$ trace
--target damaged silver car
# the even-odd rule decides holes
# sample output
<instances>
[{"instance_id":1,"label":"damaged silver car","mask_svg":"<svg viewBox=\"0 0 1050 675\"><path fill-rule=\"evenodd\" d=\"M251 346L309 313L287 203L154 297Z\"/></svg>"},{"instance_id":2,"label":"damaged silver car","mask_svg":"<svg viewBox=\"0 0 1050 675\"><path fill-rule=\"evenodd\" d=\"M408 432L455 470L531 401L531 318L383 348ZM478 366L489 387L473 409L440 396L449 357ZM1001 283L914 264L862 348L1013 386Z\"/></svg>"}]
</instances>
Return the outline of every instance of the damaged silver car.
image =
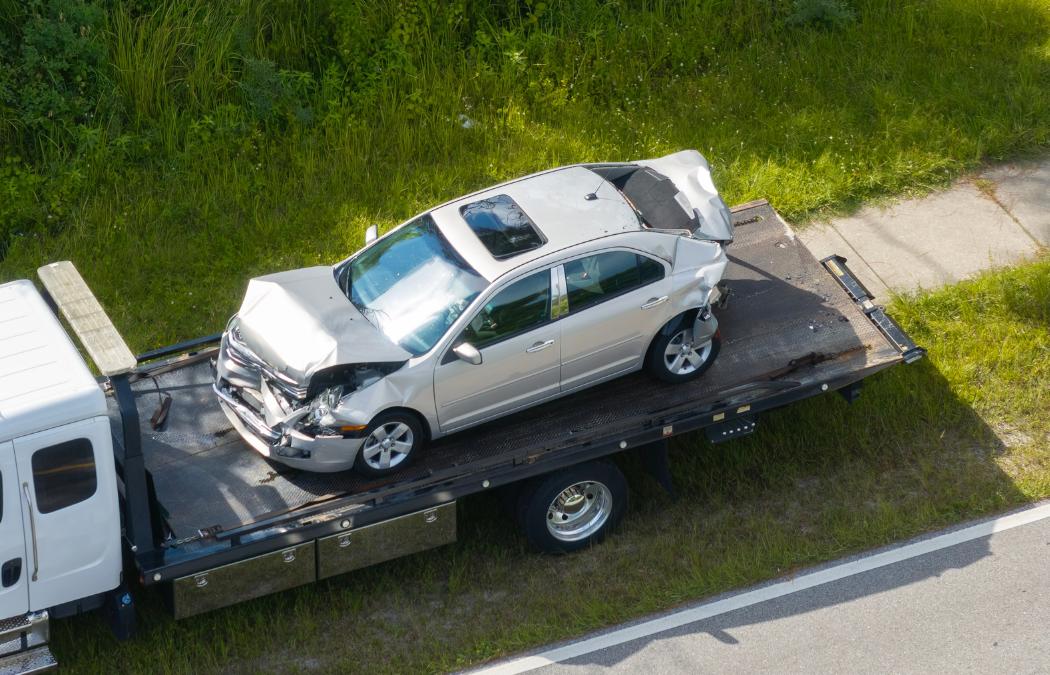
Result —
<instances>
[{"instance_id":1,"label":"damaged silver car","mask_svg":"<svg viewBox=\"0 0 1050 675\"><path fill-rule=\"evenodd\" d=\"M252 279L238 314L232 318L222 339L214 389L231 423L254 448L269 458L303 470L329 472L353 468L367 475L384 476L411 463L425 442L645 367L672 384L696 378L710 367L720 348L718 324L711 311L734 232L729 210L712 183L709 165L697 151L683 151L657 160L562 167L509 182L445 203L376 238L372 227L362 250L336 265L295 270Z\"/></svg>"}]
</instances>

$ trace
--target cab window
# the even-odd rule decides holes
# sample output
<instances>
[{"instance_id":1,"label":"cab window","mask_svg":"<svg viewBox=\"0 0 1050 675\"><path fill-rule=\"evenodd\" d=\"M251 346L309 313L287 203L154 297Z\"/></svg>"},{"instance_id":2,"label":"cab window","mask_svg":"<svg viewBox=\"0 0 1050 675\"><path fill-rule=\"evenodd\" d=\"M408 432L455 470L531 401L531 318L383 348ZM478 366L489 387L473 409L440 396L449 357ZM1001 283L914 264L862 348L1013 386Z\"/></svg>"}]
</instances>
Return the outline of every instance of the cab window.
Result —
<instances>
[{"instance_id":1,"label":"cab window","mask_svg":"<svg viewBox=\"0 0 1050 675\"><path fill-rule=\"evenodd\" d=\"M64 442L38 450L32 455L31 462L35 490L37 510L42 514L54 512L87 500L95 493L97 486L96 468L92 445L88 439L82 438Z\"/></svg>"},{"instance_id":2,"label":"cab window","mask_svg":"<svg viewBox=\"0 0 1050 675\"><path fill-rule=\"evenodd\" d=\"M530 329L550 320L550 270L545 270L512 283L496 294L478 313L470 322L464 331L463 340L478 349Z\"/></svg>"}]
</instances>

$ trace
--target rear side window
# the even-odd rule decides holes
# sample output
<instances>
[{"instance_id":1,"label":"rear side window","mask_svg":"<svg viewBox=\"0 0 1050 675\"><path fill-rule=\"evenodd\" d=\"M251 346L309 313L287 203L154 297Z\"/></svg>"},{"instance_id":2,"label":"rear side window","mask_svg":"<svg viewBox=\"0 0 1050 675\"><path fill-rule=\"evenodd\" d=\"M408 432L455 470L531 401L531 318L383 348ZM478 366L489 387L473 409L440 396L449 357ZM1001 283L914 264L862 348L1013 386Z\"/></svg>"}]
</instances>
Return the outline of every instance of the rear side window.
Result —
<instances>
[{"instance_id":1,"label":"rear side window","mask_svg":"<svg viewBox=\"0 0 1050 675\"><path fill-rule=\"evenodd\" d=\"M545 270L512 283L495 295L470 322L464 332L464 341L478 348L522 332L550 320L550 270Z\"/></svg>"},{"instance_id":2,"label":"rear side window","mask_svg":"<svg viewBox=\"0 0 1050 675\"><path fill-rule=\"evenodd\" d=\"M659 263L644 256L622 251L612 251L564 263L564 269L566 277L569 311L573 312L618 295L631 289L664 278L664 267Z\"/></svg>"},{"instance_id":3,"label":"rear side window","mask_svg":"<svg viewBox=\"0 0 1050 675\"><path fill-rule=\"evenodd\" d=\"M467 224L483 243L494 258L501 259L508 258L542 246L546 241L534 223L508 195L499 195L461 207L460 212Z\"/></svg>"},{"instance_id":4,"label":"rear side window","mask_svg":"<svg viewBox=\"0 0 1050 675\"><path fill-rule=\"evenodd\" d=\"M656 261L642 255L638 255L641 284L645 284L662 279L664 276L664 269L663 265Z\"/></svg>"},{"instance_id":5,"label":"rear side window","mask_svg":"<svg viewBox=\"0 0 1050 675\"><path fill-rule=\"evenodd\" d=\"M3 493L3 479L2 472L0 472L0 524L3 520L3 506L4 502Z\"/></svg>"},{"instance_id":6,"label":"rear side window","mask_svg":"<svg viewBox=\"0 0 1050 675\"><path fill-rule=\"evenodd\" d=\"M97 484L95 460L91 442L87 439L81 438L57 444L37 451L32 455L31 462L38 511L43 514L51 513L89 499L96 492Z\"/></svg>"}]
</instances>

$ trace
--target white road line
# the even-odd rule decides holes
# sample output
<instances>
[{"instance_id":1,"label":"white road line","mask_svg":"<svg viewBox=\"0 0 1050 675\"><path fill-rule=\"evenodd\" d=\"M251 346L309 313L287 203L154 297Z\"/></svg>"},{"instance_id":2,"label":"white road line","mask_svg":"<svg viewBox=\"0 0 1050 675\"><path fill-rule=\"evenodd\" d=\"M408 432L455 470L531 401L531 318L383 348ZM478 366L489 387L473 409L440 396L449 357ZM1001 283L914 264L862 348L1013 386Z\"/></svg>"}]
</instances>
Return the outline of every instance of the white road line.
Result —
<instances>
[{"instance_id":1,"label":"white road line","mask_svg":"<svg viewBox=\"0 0 1050 675\"><path fill-rule=\"evenodd\" d=\"M470 671L470 675L515 675L560 662L729 612L869 571L1044 519L1050 518L1050 501L1033 508L839 565L796 577L719 601L679 612L535 655L498 663L486 668Z\"/></svg>"}]
</instances>

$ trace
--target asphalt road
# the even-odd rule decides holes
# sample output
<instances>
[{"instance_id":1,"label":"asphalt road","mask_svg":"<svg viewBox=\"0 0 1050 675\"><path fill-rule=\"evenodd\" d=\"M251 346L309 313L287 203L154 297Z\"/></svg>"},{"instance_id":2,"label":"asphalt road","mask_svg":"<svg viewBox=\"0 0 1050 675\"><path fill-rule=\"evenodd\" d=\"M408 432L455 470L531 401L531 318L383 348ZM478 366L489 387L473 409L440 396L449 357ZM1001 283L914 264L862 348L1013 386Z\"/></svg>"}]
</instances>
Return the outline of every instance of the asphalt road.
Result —
<instances>
[{"instance_id":1,"label":"asphalt road","mask_svg":"<svg viewBox=\"0 0 1050 675\"><path fill-rule=\"evenodd\" d=\"M671 612L471 671L477 675L507 675L526 672L535 675L735 673L834 673L1050 673L1050 502L997 518L972 523L801 573L793 580L781 580Z\"/></svg>"}]
</instances>

